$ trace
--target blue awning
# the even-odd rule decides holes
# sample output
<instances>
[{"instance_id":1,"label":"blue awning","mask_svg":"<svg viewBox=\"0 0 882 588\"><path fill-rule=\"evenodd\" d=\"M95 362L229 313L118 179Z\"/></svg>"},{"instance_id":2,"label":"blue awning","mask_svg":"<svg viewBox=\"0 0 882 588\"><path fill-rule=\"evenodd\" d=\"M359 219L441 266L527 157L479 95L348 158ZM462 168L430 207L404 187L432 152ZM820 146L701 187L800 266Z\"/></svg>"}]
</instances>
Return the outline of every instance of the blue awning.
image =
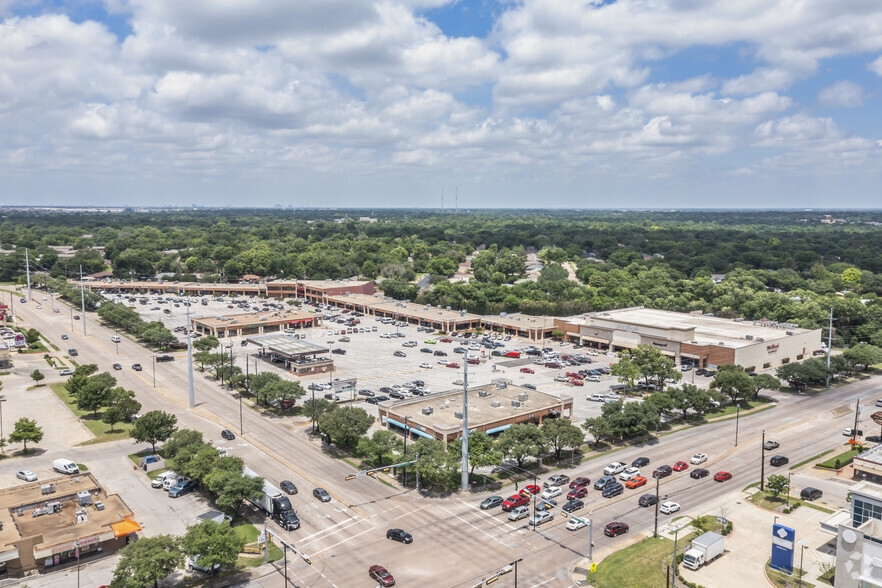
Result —
<instances>
[{"instance_id":1,"label":"blue awning","mask_svg":"<svg viewBox=\"0 0 882 588\"><path fill-rule=\"evenodd\" d=\"M486 431L487 434L491 434L503 431L511 427L511 424L501 426Z\"/></svg>"},{"instance_id":2,"label":"blue awning","mask_svg":"<svg viewBox=\"0 0 882 588\"><path fill-rule=\"evenodd\" d=\"M390 423L400 428L404 429L406 426L402 423L393 419L387 417L385 418L386 422Z\"/></svg>"},{"instance_id":3,"label":"blue awning","mask_svg":"<svg viewBox=\"0 0 882 588\"><path fill-rule=\"evenodd\" d=\"M407 426L406 430L416 435L431 439L434 439L434 436L433 436L415 428L412 426ZM389 418L385 416L385 421L400 428L405 429L405 426L404 424L394 419Z\"/></svg>"}]
</instances>

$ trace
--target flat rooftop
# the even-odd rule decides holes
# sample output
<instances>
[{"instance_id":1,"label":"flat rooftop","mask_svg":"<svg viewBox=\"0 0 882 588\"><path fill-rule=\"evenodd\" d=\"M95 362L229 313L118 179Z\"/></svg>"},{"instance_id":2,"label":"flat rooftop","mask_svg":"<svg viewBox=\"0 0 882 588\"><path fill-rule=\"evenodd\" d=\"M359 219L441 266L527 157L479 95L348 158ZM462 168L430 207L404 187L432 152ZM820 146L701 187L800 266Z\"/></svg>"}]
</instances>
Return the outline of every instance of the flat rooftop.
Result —
<instances>
[{"instance_id":1,"label":"flat rooftop","mask_svg":"<svg viewBox=\"0 0 882 588\"><path fill-rule=\"evenodd\" d=\"M480 315L469 313L462 314L457 310L442 308L440 309L434 306L392 300L388 301L381 296L351 293L353 294L335 295L329 296L327 300L339 303L359 304L391 314L399 314L431 321L477 321L481 319Z\"/></svg>"},{"instance_id":2,"label":"flat rooftop","mask_svg":"<svg viewBox=\"0 0 882 588\"><path fill-rule=\"evenodd\" d=\"M270 334L258 335L246 337L249 342L261 346L265 349L285 354L290 356L317 353L327 353L329 348L309 342L303 339L297 339L293 335L286 333L272 333Z\"/></svg>"},{"instance_id":3,"label":"flat rooftop","mask_svg":"<svg viewBox=\"0 0 882 588\"><path fill-rule=\"evenodd\" d=\"M469 389L469 428L483 426L544 409L559 408L564 404L573 402L569 396L560 397L510 384L503 388L499 388L493 383ZM436 430L441 430L461 427L462 421L454 413L462 410L462 390L456 390L391 404L387 402L380 405L402 419L406 416L410 422L422 424ZM423 414L423 408L433 408L433 413L428 415ZM520 401L520 406L514 407L511 401ZM481 391L488 393L485 397L480 395ZM498 408L491 405L499 402Z\"/></svg>"},{"instance_id":4,"label":"flat rooftop","mask_svg":"<svg viewBox=\"0 0 882 588\"><path fill-rule=\"evenodd\" d=\"M766 342L788 337L787 332L800 333L812 332L808 329L801 329L792 325L782 327L768 321L738 321L731 319L639 307L592 313L570 320L572 324L597 325L610 322L664 329L694 330L694 340L701 344L717 344L722 341L733 347L742 347L755 344L757 338L763 338ZM748 335L753 337L747 340Z\"/></svg>"},{"instance_id":5,"label":"flat rooftop","mask_svg":"<svg viewBox=\"0 0 882 588\"><path fill-rule=\"evenodd\" d=\"M261 284L221 284L215 283L181 282L175 283L171 281L111 281L97 280L90 282L85 282L85 286L92 289L105 289L122 288L129 289L133 288L144 289L174 288L184 290L209 290L213 289L228 290L251 290L255 292L265 291L265 287ZM76 280L70 280L71 283L76 283Z\"/></svg>"},{"instance_id":6,"label":"flat rooftop","mask_svg":"<svg viewBox=\"0 0 882 588\"><path fill-rule=\"evenodd\" d=\"M306 319L312 319L316 317L315 313L311 313L303 311L285 309L287 310L244 313L210 317L201 317L193 319L196 322L211 327L218 328L235 325L237 328L242 327L254 327L269 324L277 324Z\"/></svg>"},{"instance_id":7,"label":"flat rooftop","mask_svg":"<svg viewBox=\"0 0 882 588\"><path fill-rule=\"evenodd\" d=\"M315 288L320 290L333 288L359 287L369 283L369 280L297 280L293 281L287 280L276 280L265 283L267 286L286 287L293 287L299 285L306 287Z\"/></svg>"},{"instance_id":8,"label":"flat rooftop","mask_svg":"<svg viewBox=\"0 0 882 588\"><path fill-rule=\"evenodd\" d=\"M481 317L482 323L494 325L499 325L510 328L519 329L537 329L546 330L555 328L555 319L559 317L545 316L535 316L518 313L509 313L505 316L495 315L486 315Z\"/></svg>"}]
</instances>

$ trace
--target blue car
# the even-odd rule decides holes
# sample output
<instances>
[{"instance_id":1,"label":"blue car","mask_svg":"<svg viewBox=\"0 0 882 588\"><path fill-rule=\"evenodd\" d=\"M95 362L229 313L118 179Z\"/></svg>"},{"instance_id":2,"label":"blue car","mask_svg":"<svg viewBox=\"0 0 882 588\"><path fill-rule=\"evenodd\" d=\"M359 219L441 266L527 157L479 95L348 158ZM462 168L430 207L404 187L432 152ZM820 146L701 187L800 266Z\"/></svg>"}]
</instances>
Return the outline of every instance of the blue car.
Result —
<instances>
[{"instance_id":1,"label":"blue car","mask_svg":"<svg viewBox=\"0 0 882 588\"><path fill-rule=\"evenodd\" d=\"M190 480L189 481L181 482L177 484L167 492L170 498L176 498L194 491L197 486L197 482Z\"/></svg>"}]
</instances>

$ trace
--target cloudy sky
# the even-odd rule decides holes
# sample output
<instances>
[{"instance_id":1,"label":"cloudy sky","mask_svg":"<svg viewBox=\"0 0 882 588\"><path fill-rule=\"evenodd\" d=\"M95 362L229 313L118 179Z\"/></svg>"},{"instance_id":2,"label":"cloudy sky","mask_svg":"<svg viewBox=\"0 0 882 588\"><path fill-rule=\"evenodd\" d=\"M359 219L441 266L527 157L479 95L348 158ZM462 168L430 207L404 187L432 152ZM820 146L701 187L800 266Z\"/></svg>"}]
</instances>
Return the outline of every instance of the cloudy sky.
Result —
<instances>
[{"instance_id":1,"label":"cloudy sky","mask_svg":"<svg viewBox=\"0 0 882 588\"><path fill-rule=\"evenodd\" d=\"M460 207L880 207L879 186L882 179L882 1L863 0L0 0L0 201L4 204L112 204L260 206L442 206L452 206L457 191Z\"/></svg>"}]
</instances>

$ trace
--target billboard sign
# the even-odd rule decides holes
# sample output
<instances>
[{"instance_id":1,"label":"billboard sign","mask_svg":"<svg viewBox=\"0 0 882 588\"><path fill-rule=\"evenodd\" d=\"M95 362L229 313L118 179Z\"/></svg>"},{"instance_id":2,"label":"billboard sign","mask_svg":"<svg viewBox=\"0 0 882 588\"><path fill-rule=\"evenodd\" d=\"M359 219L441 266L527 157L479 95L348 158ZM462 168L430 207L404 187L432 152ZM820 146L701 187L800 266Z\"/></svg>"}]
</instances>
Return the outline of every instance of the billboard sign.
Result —
<instances>
[{"instance_id":1,"label":"billboard sign","mask_svg":"<svg viewBox=\"0 0 882 588\"><path fill-rule=\"evenodd\" d=\"M793 562L795 535L794 529L781 524L774 524L772 532L772 542L771 561L770 566L774 569L792 575L793 571Z\"/></svg>"}]
</instances>

